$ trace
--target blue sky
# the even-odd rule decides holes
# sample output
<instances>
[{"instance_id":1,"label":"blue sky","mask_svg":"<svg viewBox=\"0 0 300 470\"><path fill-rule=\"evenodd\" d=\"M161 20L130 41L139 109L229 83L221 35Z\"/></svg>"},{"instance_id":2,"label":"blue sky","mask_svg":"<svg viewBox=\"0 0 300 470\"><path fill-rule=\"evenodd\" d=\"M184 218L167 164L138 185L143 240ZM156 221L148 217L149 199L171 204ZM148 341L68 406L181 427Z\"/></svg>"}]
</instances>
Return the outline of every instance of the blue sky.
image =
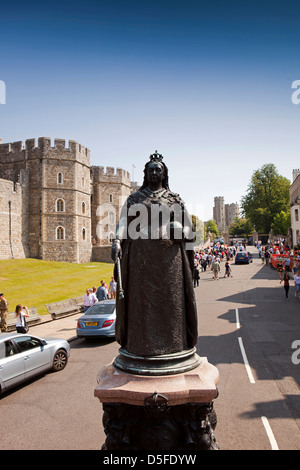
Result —
<instances>
[{"instance_id":1,"label":"blue sky","mask_svg":"<svg viewBox=\"0 0 300 470\"><path fill-rule=\"evenodd\" d=\"M246 191L253 171L267 163L273 162L281 174L291 179L292 169L300 167L299 131L300 127L300 106L292 103L292 82L300 79L300 5L296 2L246 1L149 1L111 1L54 1L50 3L18 2L0 6L0 79L6 83L6 105L0 105L0 135L3 143L41 136L76 140L91 150L91 164L119 167L131 172L134 164L134 180L142 181L143 168L148 156L156 150L163 154L170 173L170 188L181 195L192 211L205 220L212 218L213 196L224 196L226 203L239 202Z\"/></svg>"}]
</instances>

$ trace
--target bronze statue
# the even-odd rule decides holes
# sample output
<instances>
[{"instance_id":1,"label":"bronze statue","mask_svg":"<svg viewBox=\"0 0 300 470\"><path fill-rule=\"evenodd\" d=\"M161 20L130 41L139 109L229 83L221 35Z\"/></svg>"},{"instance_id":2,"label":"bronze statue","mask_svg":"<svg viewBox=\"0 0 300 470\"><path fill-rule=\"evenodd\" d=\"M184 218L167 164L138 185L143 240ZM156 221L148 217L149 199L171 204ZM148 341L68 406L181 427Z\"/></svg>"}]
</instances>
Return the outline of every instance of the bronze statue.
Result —
<instances>
[{"instance_id":1,"label":"bronze statue","mask_svg":"<svg viewBox=\"0 0 300 470\"><path fill-rule=\"evenodd\" d=\"M179 195L170 191L168 181L168 169L162 161L163 157L156 152L145 166L143 184L138 191L129 196L123 208L112 249L112 258L116 263L120 262L123 296L119 297L117 291L117 302L116 339L127 353L139 356L155 356L177 353L194 348L197 340L197 313L193 285L194 253L193 249L186 250L186 244L192 237L192 225L184 204Z\"/></svg>"}]
</instances>

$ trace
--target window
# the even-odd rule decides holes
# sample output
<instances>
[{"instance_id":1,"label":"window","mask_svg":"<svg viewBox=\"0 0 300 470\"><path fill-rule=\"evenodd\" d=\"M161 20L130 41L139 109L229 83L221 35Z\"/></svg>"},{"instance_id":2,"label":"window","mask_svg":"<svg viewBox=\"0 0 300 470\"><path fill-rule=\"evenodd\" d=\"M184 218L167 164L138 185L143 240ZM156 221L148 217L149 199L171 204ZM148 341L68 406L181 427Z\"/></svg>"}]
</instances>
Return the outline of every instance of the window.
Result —
<instances>
[{"instance_id":1,"label":"window","mask_svg":"<svg viewBox=\"0 0 300 470\"><path fill-rule=\"evenodd\" d=\"M57 182L58 184L62 184L63 182L63 176L61 172L60 171L57 175Z\"/></svg>"},{"instance_id":2,"label":"window","mask_svg":"<svg viewBox=\"0 0 300 470\"><path fill-rule=\"evenodd\" d=\"M295 209L295 221L298 221L299 220L299 216L298 209Z\"/></svg>"},{"instance_id":3,"label":"window","mask_svg":"<svg viewBox=\"0 0 300 470\"><path fill-rule=\"evenodd\" d=\"M86 238L86 231L84 227L82 230L82 239L85 240Z\"/></svg>"},{"instance_id":4,"label":"window","mask_svg":"<svg viewBox=\"0 0 300 470\"><path fill-rule=\"evenodd\" d=\"M60 226L58 228L57 226L56 233L56 239L59 240L64 240L65 236L64 238L64 228Z\"/></svg>"},{"instance_id":5,"label":"window","mask_svg":"<svg viewBox=\"0 0 300 470\"><path fill-rule=\"evenodd\" d=\"M109 202L112 203L113 201L113 196L111 193L109 196Z\"/></svg>"},{"instance_id":6,"label":"window","mask_svg":"<svg viewBox=\"0 0 300 470\"><path fill-rule=\"evenodd\" d=\"M25 351L36 348L37 347L42 347L42 344L40 340L36 338L30 336L26 336L24 337L14 338L15 344L16 342L22 352Z\"/></svg>"},{"instance_id":7,"label":"window","mask_svg":"<svg viewBox=\"0 0 300 470\"><path fill-rule=\"evenodd\" d=\"M15 354L16 354L16 349L12 341L11 340L7 340L9 341L2 342L0 346L0 359L2 359L5 357L9 357Z\"/></svg>"},{"instance_id":8,"label":"window","mask_svg":"<svg viewBox=\"0 0 300 470\"><path fill-rule=\"evenodd\" d=\"M58 199L56 202L56 211L59 212L63 212L64 210L64 201L62 199Z\"/></svg>"},{"instance_id":9,"label":"window","mask_svg":"<svg viewBox=\"0 0 300 470\"><path fill-rule=\"evenodd\" d=\"M114 222L114 213L113 212L109 212L109 222Z\"/></svg>"},{"instance_id":10,"label":"window","mask_svg":"<svg viewBox=\"0 0 300 470\"><path fill-rule=\"evenodd\" d=\"M85 202L82 202L82 213L85 214L86 206L85 207Z\"/></svg>"}]
</instances>

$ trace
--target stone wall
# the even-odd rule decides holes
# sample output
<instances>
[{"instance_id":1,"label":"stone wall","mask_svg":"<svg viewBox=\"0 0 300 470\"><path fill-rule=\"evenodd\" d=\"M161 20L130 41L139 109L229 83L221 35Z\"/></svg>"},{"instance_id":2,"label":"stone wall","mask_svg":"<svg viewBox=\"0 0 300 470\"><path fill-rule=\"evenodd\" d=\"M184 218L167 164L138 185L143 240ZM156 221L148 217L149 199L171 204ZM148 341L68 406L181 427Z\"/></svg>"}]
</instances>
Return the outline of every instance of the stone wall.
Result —
<instances>
[{"instance_id":1,"label":"stone wall","mask_svg":"<svg viewBox=\"0 0 300 470\"><path fill-rule=\"evenodd\" d=\"M21 183L15 183L11 181L0 179L0 218L1 222L0 239L0 259L24 258L29 255L28 236L28 227L26 214L28 205L28 176L24 171L21 176ZM22 217L24 213L26 217Z\"/></svg>"},{"instance_id":2,"label":"stone wall","mask_svg":"<svg viewBox=\"0 0 300 470\"><path fill-rule=\"evenodd\" d=\"M131 192L130 174L123 169L108 167L90 166L90 151L71 139L67 145L64 139L54 139L53 146L50 138L42 137L38 139L27 139L25 143L19 142L0 144L0 174L3 179L0 188L2 200L4 225L0 230L0 239L5 240L0 252L0 260L11 257L11 249L7 242L7 204L11 193L12 209L11 219L16 218L16 231L15 250L19 257L27 257L80 263L88 262L95 257L100 261L108 259L105 248L92 255L92 245L98 247L109 245L119 219L119 215L124 202ZM19 188L21 175L26 176L26 185ZM64 235L61 239L58 235L58 229Z\"/></svg>"},{"instance_id":3,"label":"stone wall","mask_svg":"<svg viewBox=\"0 0 300 470\"><path fill-rule=\"evenodd\" d=\"M92 232L93 246L103 246L107 245L115 234L116 225L119 221L119 216L124 203L131 192L131 186L129 173L119 168L115 169L111 167L107 167L105 172L104 167L98 167L92 166L93 197L92 208Z\"/></svg>"}]
</instances>

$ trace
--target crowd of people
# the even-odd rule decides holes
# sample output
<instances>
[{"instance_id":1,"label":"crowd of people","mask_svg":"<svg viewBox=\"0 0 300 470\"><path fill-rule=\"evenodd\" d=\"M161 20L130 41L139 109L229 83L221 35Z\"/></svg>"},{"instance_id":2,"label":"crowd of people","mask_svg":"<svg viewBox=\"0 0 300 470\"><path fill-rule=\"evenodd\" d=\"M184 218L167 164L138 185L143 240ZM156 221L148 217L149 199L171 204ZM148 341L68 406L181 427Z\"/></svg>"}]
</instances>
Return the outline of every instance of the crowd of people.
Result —
<instances>
[{"instance_id":1,"label":"crowd of people","mask_svg":"<svg viewBox=\"0 0 300 470\"><path fill-rule=\"evenodd\" d=\"M104 280L100 280L100 286L98 287L87 288L83 303L84 311L87 311L90 307L99 302L104 300L111 299L115 299L116 297L117 284L113 276L111 280L108 287Z\"/></svg>"},{"instance_id":2,"label":"crowd of people","mask_svg":"<svg viewBox=\"0 0 300 470\"><path fill-rule=\"evenodd\" d=\"M294 281L295 289L294 296L300 298L300 251L291 249L285 242L284 240L279 240L275 242L268 242L266 246L262 246L260 242L256 242L255 245L263 264L270 264L273 254L274 262L272 265L277 271L279 275L280 284L283 282L286 300L289 300L289 295L290 283Z\"/></svg>"},{"instance_id":3,"label":"crowd of people","mask_svg":"<svg viewBox=\"0 0 300 470\"><path fill-rule=\"evenodd\" d=\"M286 244L284 240L280 240L275 242L268 242L264 247L261 242L255 242L255 247L257 248L259 257L263 264L270 265L272 260L272 255L280 255L273 257L276 261L271 265L277 270L279 277L279 281L284 287L286 300L289 300L289 292L292 281L295 287L294 297L300 298L300 250L293 250ZM237 243L230 247L218 243L208 248L196 251L194 255L194 287L199 286L201 273L211 269L213 280L220 280L222 261L224 261L224 277L232 277L231 264L235 256L238 251L246 251L246 245L243 243Z\"/></svg>"},{"instance_id":4,"label":"crowd of people","mask_svg":"<svg viewBox=\"0 0 300 470\"><path fill-rule=\"evenodd\" d=\"M231 263L234 258L237 251L241 251L246 249L246 245L238 243L230 247L229 246L218 243L213 244L208 248L196 251L194 255L194 287L199 286L200 276L200 272L205 272L210 269L212 272L212 276L214 280L219 280L221 273L221 263L224 262L224 277L232 277Z\"/></svg>"}]
</instances>

